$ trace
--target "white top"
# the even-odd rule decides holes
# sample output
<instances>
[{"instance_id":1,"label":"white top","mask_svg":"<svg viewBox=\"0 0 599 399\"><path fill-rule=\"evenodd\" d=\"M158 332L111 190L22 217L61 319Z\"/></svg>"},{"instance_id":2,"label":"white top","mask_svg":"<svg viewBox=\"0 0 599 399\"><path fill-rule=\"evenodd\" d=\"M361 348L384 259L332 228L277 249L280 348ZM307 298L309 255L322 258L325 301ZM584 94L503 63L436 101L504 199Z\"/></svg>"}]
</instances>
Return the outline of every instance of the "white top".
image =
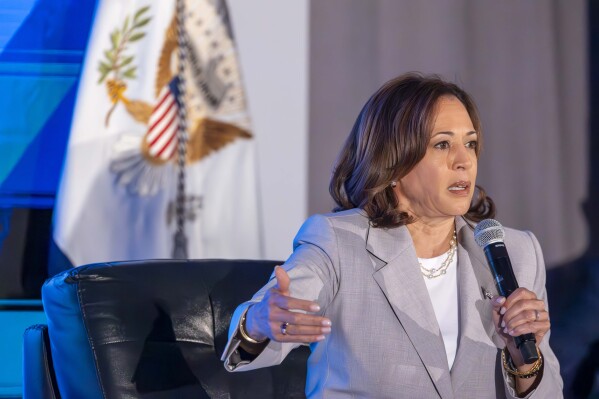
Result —
<instances>
[{"instance_id":1,"label":"white top","mask_svg":"<svg viewBox=\"0 0 599 399\"><path fill-rule=\"evenodd\" d=\"M449 369L451 370L456 354L458 342L458 330L459 326L457 273L457 253L456 253L445 274L435 278L430 279L423 276L427 287L443 339L447 357ZM448 252L437 257L426 259L418 258L420 263L425 269L439 268L443 262L447 258Z\"/></svg>"}]
</instances>

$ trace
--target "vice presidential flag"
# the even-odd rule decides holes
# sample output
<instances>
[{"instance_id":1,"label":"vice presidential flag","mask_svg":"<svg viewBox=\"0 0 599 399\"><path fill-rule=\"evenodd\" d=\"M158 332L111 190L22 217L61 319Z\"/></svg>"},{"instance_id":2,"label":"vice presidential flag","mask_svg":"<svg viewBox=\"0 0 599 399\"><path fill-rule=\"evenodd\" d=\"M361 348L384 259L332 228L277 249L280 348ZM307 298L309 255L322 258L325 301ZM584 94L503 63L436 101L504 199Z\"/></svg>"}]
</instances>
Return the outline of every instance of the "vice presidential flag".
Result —
<instances>
[{"instance_id":1,"label":"vice presidential flag","mask_svg":"<svg viewBox=\"0 0 599 399\"><path fill-rule=\"evenodd\" d=\"M254 145L231 27L224 0L101 0L97 10L80 85L64 170L55 211L54 240L74 265L105 261L178 257L201 258L258 258L262 256Z\"/></svg>"}]
</instances>

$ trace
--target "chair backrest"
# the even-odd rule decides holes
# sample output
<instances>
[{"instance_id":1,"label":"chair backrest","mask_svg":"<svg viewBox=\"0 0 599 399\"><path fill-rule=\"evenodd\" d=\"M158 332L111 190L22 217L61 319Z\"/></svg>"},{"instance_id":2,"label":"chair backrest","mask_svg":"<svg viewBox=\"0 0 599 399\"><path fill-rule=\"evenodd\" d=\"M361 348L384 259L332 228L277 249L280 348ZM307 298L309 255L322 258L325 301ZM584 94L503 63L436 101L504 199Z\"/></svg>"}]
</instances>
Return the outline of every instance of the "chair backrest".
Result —
<instances>
[{"instance_id":1,"label":"chair backrest","mask_svg":"<svg viewBox=\"0 0 599 399\"><path fill-rule=\"evenodd\" d=\"M88 265L69 270L48 280L42 290L43 303L47 315L51 349L58 387L63 397L110 398L303 398L308 352L306 347L294 352L279 366L241 373L229 373L223 367L220 357L226 343L230 319L236 306L247 299L268 280L277 261L216 260L180 261L168 260L152 260Z\"/></svg>"}]
</instances>

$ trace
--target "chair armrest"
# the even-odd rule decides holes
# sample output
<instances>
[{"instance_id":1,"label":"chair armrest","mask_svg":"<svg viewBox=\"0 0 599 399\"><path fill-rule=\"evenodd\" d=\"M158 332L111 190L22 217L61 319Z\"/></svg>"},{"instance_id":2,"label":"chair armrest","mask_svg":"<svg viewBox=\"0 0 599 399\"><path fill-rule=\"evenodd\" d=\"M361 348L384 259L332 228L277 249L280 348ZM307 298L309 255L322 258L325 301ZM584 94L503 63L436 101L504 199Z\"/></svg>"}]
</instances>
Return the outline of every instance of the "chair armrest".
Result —
<instances>
[{"instance_id":1,"label":"chair armrest","mask_svg":"<svg viewBox=\"0 0 599 399\"><path fill-rule=\"evenodd\" d=\"M23 338L23 399L58 399L60 396L57 385L52 360L47 325L38 324L29 327L25 330Z\"/></svg>"}]
</instances>

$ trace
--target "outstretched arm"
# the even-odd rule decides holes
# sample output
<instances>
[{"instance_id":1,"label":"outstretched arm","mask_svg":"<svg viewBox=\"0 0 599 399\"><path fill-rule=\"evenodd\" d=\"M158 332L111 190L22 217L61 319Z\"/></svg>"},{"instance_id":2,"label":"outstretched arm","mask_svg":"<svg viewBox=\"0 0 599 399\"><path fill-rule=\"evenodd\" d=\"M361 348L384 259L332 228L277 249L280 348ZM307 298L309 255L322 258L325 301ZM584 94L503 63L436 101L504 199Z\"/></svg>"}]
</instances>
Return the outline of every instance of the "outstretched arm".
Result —
<instances>
[{"instance_id":1,"label":"outstretched arm","mask_svg":"<svg viewBox=\"0 0 599 399\"><path fill-rule=\"evenodd\" d=\"M325 315L327 308L337 289L338 281L338 261L335 232L325 216L316 215L307 220L295 239L293 254L282 267L276 267L270 281L247 302L239 306L234 313L229 331L229 341L222 357L228 371L242 371L279 364L291 350L301 344L322 341L333 327Z\"/></svg>"}]
</instances>

